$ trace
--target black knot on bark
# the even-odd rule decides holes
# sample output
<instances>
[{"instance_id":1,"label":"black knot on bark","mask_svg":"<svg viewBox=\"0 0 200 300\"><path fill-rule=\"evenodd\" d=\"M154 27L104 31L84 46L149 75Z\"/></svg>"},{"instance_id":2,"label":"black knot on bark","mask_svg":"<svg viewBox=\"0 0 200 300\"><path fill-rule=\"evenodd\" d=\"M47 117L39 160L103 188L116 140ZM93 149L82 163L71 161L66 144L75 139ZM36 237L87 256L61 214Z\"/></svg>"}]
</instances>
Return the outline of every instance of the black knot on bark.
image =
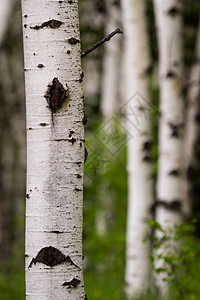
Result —
<instances>
[{"instance_id":1,"label":"black knot on bark","mask_svg":"<svg viewBox=\"0 0 200 300\"><path fill-rule=\"evenodd\" d=\"M31 265L38 263L42 263L48 266L53 267L62 263L67 262L74 265L79 268L78 266L74 264L74 263L69 256L65 256L61 251L56 248L49 246L50 247L45 247L40 250L35 258L33 258L29 266L29 268L33 266Z\"/></svg>"}]
</instances>

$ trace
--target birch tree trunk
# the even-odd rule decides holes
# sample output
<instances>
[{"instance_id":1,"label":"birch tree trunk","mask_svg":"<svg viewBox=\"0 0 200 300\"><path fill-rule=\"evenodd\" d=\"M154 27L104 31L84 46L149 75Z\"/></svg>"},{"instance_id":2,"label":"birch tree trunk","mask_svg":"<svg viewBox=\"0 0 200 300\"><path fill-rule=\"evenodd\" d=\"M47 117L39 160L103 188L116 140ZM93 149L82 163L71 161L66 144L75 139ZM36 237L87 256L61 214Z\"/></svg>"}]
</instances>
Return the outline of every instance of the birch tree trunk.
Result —
<instances>
[{"instance_id":1,"label":"birch tree trunk","mask_svg":"<svg viewBox=\"0 0 200 300\"><path fill-rule=\"evenodd\" d=\"M105 49L103 63L102 89L102 95L100 105L101 111L104 118L109 117L115 112L117 112L117 108L119 108L118 99L119 95L120 71L120 55L121 51L120 42L120 37L115 37L110 42L105 44ZM120 5L119 1L107 0L105 4L106 4L106 11L107 13L105 17L106 18L105 27L105 36L109 34L119 26L120 20Z\"/></svg>"},{"instance_id":2,"label":"birch tree trunk","mask_svg":"<svg viewBox=\"0 0 200 300\"><path fill-rule=\"evenodd\" d=\"M78 12L78 0L71 1L22 0L22 5L24 36L25 78L26 94L27 130L27 170L26 235L25 255L26 259L26 299L71 299L75 300L85 299L82 270L82 215L84 148L83 109L82 76L80 56L80 42Z\"/></svg>"},{"instance_id":3,"label":"birch tree trunk","mask_svg":"<svg viewBox=\"0 0 200 300\"><path fill-rule=\"evenodd\" d=\"M180 1L176 0L165 1L159 0L154 0L158 36L159 52L159 74L160 96L160 112L159 135L159 166L157 186L157 200L156 221L165 229L180 223L182 219L183 191L183 155L182 151L183 143L183 125L184 127L183 112L182 81L183 70L182 51L182 37L181 6ZM167 286L163 279L163 273L156 276L156 284L161 294L167 293ZM157 261L157 268L164 268L164 262L161 260ZM161 253L164 250L160 249Z\"/></svg>"},{"instance_id":4,"label":"birch tree trunk","mask_svg":"<svg viewBox=\"0 0 200 300\"><path fill-rule=\"evenodd\" d=\"M187 216L191 216L193 205L192 201L191 188L192 190L191 183L191 174L196 167L196 145L198 141L199 131L199 120L200 106L199 102L200 92L200 21L199 23L197 36L196 51L196 62L191 70L191 74L189 80L189 88L187 98L187 102L188 106L187 109L186 122L186 126L184 142L184 165L185 169L184 186L183 184L184 190L184 214Z\"/></svg>"},{"instance_id":5,"label":"birch tree trunk","mask_svg":"<svg viewBox=\"0 0 200 300\"><path fill-rule=\"evenodd\" d=\"M145 9L145 1L137 0L124 0L122 3L125 40L124 50L125 56L126 102L125 106L127 122L127 130L130 134L128 142L128 161L127 165L128 175L128 199L127 234L126 257L126 266L125 277L127 297L131 299L132 297L146 292L149 288L150 278L149 243L143 243L143 239L148 233L149 229L147 222L150 216L150 209L153 202L152 184L151 143L152 145L151 136L150 113L149 75L150 61L149 45Z\"/></svg>"},{"instance_id":6,"label":"birch tree trunk","mask_svg":"<svg viewBox=\"0 0 200 300\"><path fill-rule=\"evenodd\" d=\"M4 36L7 26L9 18L9 15L12 7L13 1L14 0L0 0L0 46L2 43L2 39L3 41Z\"/></svg>"}]
</instances>

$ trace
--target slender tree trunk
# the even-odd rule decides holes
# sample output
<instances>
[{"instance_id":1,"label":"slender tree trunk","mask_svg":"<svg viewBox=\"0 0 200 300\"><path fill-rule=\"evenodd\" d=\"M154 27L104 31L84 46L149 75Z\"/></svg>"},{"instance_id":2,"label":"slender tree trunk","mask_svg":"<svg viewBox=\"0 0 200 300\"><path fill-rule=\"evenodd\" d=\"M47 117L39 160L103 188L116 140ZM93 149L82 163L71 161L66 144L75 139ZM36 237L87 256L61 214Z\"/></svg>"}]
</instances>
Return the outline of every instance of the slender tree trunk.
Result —
<instances>
[{"instance_id":1,"label":"slender tree trunk","mask_svg":"<svg viewBox=\"0 0 200 300\"><path fill-rule=\"evenodd\" d=\"M168 1L154 0L156 18L157 24L159 51L159 73L160 95L160 112L159 135L159 166L157 188L157 200L156 221L165 229L180 223L182 219L183 191L183 157L182 153L183 141L183 126L184 128L183 111L182 80L183 71L182 50L182 29L180 1L176 0ZM156 284L161 294L165 294L167 290L167 286L163 279L163 273L156 276ZM163 268L164 264L162 260L157 260L157 267ZM161 253L164 250L160 249Z\"/></svg>"},{"instance_id":2,"label":"slender tree trunk","mask_svg":"<svg viewBox=\"0 0 200 300\"><path fill-rule=\"evenodd\" d=\"M5 31L6 31L9 18L10 13L11 11L12 5L14 1L12 0L1 0L0 3L0 44L1 46L4 37Z\"/></svg>"},{"instance_id":3,"label":"slender tree trunk","mask_svg":"<svg viewBox=\"0 0 200 300\"><path fill-rule=\"evenodd\" d=\"M191 182L191 178L193 171L196 167L196 146L198 141L199 131L199 124L200 106L199 102L200 90L200 21L199 24L197 36L196 53L196 62L191 70L191 74L189 80L189 88L188 92L187 101L188 106L187 109L186 122L186 126L184 144L184 160L185 158L184 165L185 169L184 186L183 184L184 190L184 214L187 216L191 216L192 210L192 195L191 191L192 189Z\"/></svg>"},{"instance_id":4,"label":"slender tree trunk","mask_svg":"<svg viewBox=\"0 0 200 300\"><path fill-rule=\"evenodd\" d=\"M151 133L150 116L151 109L149 87L149 78L150 58L145 9L145 1L137 0L122 0L125 41L124 49L125 55L126 93L126 102L125 106L127 122L127 130L130 134L128 142L128 161L127 165L128 175L128 208L126 258L126 267L125 276L127 297L131 298L136 295L144 293L149 289L150 278L149 243L143 243L143 239L149 231L148 222L150 215L150 209L153 202L152 181Z\"/></svg>"},{"instance_id":5,"label":"slender tree trunk","mask_svg":"<svg viewBox=\"0 0 200 300\"><path fill-rule=\"evenodd\" d=\"M78 1L58 1L22 0L22 5L24 36L25 78L26 94L27 132L27 170L26 235L26 299L85 299L82 270L82 215L84 148L83 109L82 76L80 56L80 42L78 12Z\"/></svg>"},{"instance_id":6,"label":"slender tree trunk","mask_svg":"<svg viewBox=\"0 0 200 300\"><path fill-rule=\"evenodd\" d=\"M104 44L103 63L102 77L101 90L100 109L103 117L103 124L106 124L113 115L119 111L119 89L121 57L121 36L116 36L109 42ZM103 179L102 187L99 199L99 207L96 214L96 227L97 233L101 236L106 235L109 225L109 221L113 205L112 200L109 194L106 190L107 184L107 178ZM121 15L120 12L120 1L107 0L105 3L105 27L104 31L106 36L120 26ZM113 124L109 124L112 125L106 133L110 141L112 138L112 128ZM104 153L105 158L108 153Z\"/></svg>"},{"instance_id":7,"label":"slender tree trunk","mask_svg":"<svg viewBox=\"0 0 200 300\"><path fill-rule=\"evenodd\" d=\"M119 94L120 70L121 49L120 44L121 37L115 37L110 42L105 44L105 50L103 60L103 65L102 88L102 95L100 104L102 113L104 118L112 116L114 112L117 112L119 105L118 101ZM119 1L107 0L106 3L106 11L107 13L105 17L106 18L105 27L105 35L107 35L117 28L120 22L120 5Z\"/></svg>"}]
</instances>

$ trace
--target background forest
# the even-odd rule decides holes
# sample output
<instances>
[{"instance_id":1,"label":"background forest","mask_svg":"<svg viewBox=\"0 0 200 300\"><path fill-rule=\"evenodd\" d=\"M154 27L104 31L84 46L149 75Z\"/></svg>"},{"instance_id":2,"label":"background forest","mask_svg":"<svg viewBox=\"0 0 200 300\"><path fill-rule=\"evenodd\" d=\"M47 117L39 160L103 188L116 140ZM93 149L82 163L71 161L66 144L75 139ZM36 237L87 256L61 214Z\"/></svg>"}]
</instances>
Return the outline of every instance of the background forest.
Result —
<instances>
[{"instance_id":1,"label":"background forest","mask_svg":"<svg viewBox=\"0 0 200 300\"><path fill-rule=\"evenodd\" d=\"M114 37L82 60L82 67L85 75L83 80L85 101L85 110L88 120L85 131L88 156L85 165L84 194L84 222L83 241L84 263L84 278L85 288L88 299L116 300L125 299L125 249L126 245L128 182L127 177L127 140L128 132L124 111L127 101L125 90L124 54L126 50L125 37L121 34ZM5 33L0 38L0 101L1 105L0 114L0 299L25 299L24 246L25 181L26 160L25 131L25 111L22 32L20 0L13 0L11 8L6 17ZM192 156L183 185L188 188L186 192L190 199L185 209L183 221L169 233L159 222L152 221L155 214L155 204L152 208L148 223L150 234L143 237L144 249L148 243L158 251L162 247L160 241L154 234L155 230L162 232L162 239L175 243L183 240L181 249L176 249L165 257L166 269L162 270L157 265L160 253L153 250L149 258L151 268L157 274L164 272L169 288L169 299L199 300L200 288L199 284L200 278L199 270L200 264L200 206L199 202L200 184L199 85L200 72L198 67L196 78L198 88L197 103L194 111L196 128L193 148L190 152ZM120 1L94 0L79 0L82 52L117 28L123 29L122 8ZM159 148L158 144L160 96L158 71L159 59L159 52L157 32L153 1L149 0L146 4L146 18L149 42L149 50L151 61L148 72L150 87L149 92L152 103L148 107L150 114L150 126L152 130L152 152L151 160L153 173L151 177L153 189L152 195L156 199L156 187L158 175L158 160ZM184 120L188 119L190 105L187 99L191 84L191 69L200 61L200 46L196 46L199 27L199 1L182 1L183 9L183 58L184 64L183 81L183 94L185 111ZM152 289L145 295L137 299L158 300L157 292L152 283ZM3 0L0 0L0 14L4 14ZM187 152L188 141L184 146ZM153 271L151 277L153 284Z\"/></svg>"}]
</instances>

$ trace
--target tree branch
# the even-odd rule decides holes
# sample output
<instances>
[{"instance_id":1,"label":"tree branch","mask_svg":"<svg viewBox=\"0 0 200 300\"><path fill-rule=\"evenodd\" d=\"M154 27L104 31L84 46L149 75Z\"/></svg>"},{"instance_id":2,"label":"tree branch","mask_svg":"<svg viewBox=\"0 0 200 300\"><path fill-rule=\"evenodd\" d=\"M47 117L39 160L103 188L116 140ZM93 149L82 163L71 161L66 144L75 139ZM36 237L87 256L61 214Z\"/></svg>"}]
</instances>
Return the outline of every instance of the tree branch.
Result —
<instances>
[{"instance_id":1,"label":"tree branch","mask_svg":"<svg viewBox=\"0 0 200 300\"><path fill-rule=\"evenodd\" d=\"M85 56L96 49L97 48L101 45L107 41L109 41L112 37L118 33L123 34L123 33L118 27L117 29L98 42L89 48L84 52L81 54L81 58Z\"/></svg>"}]
</instances>

